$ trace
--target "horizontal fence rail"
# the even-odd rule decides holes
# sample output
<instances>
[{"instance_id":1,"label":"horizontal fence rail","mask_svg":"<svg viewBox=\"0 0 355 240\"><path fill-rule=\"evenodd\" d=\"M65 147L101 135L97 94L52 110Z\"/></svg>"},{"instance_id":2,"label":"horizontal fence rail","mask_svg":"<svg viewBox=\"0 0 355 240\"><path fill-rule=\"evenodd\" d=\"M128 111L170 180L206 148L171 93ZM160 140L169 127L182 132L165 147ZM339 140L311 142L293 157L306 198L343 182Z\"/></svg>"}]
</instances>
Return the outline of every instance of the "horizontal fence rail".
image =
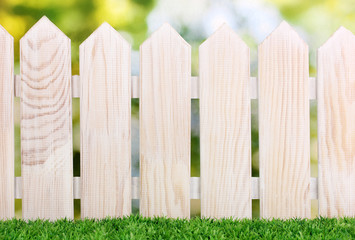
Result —
<instances>
[{"instance_id":1,"label":"horizontal fence rail","mask_svg":"<svg viewBox=\"0 0 355 240\"><path fill-rule=\"evenodd\" d=\"M190 199L196 200L201 199L200 181L200 177L190 177ZM141 197L139 196L140 188L140 177L132 177L131 187L132 186L131 192L131 196L132 200L137 200ZM260 199L259 186L259 177L252 177L252 184L251 199ZM80 177L73 177L73 199L81 199ZM318 191L317 187L318 185L317 178L311 178L310 185L310 199L314 200L318 199ZM21 177L15 177L15 199L22 199L22 181Z\"/></svg>"},{"instance_id":2,"label":"horizontal fence rail","mask_svg":"<svg viewBox=\"0 0 355 240\"><path fill-rule=\"evenodd\" d=\"M139 82L139 76L131 76L131 98L136 99L140 98L139 89L140 89ZM73 75L71 80L72 82L72 98L80 98L80 75ZM191 99L199 99L199 76L191 76ZM258 99L258 94L257 77L250 77L250 99ZM316 77L309 77L309 100L316 100ZM21 92L20 88L21 76L16 74L14 77L14 91L15 97L21 97Z\"/></svg>"}]
</instances>

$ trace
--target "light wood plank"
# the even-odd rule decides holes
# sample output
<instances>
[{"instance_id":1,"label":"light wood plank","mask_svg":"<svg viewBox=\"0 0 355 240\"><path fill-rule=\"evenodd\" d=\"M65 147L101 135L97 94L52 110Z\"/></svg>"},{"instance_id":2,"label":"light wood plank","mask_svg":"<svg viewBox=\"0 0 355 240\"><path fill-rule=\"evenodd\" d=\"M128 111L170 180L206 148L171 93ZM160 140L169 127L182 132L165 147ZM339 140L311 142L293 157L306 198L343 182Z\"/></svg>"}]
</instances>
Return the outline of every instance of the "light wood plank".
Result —
<instances>
[{"instance_id":1,"label":"light wood plank","mask_svg":"<svg viewBox=\"0 0 355 240\"><path fill-rule=\"evenodd\" d=\"M259 69L259 135L260 179L261 218L291 218L295 217L310 218L310 145L309 118L309 87L308 80L309 76L308 69L308 46L286 22L282 22L278 28L259 45L258 53Z\"/></svg>"},{"instance_id":2,"label":"light wood plank","mask_svg":"<svg viewBox=\"0 0 355 240\"><path fill-rule=\"evenodd\" d=\"M201 158L200 162L201 168L201 213L202 217L225 218L251 218L251 143L250 94L249 47L225 24L201 45L199 51L200 81L200 134Z\"/></svg>"},{"instance_id":3,"label":"light wood plank","mask_svg":"<svg viewBox=\"0 0 355 240\"><path fill-rule=\"evenodd\" d=\"M189 218L190 212L190 188L189 184L190 176L190 140L191 102L190 98L191 92L190 88L191 64L191 48L170 25L165 24L140 46L140 91L141 95L140 102L140 165L141 187L140 212L143 216L160 216Z\"/></svg>"},{"instance_id":4,"label":"light wood plank","mask_svg":"<svg viewBox=\"0 0 355 240\"><path fill-rule=\"evenodd\" d=\"M9 219L14 217L14 130L13 109L14 87L14 77L13 79L14 63L13 38L0 24L0 219Z\"/></svg>"},{"instance_id":5,"label":"light wood plank","mask_svg":"<svg viewBox=\"0 0 355 240\"><path fill-rule=\"evenodd\" d=\"M107 217L120 217L129 215L131 211L131 138L130 134L131 116L131 61L130 56L131 46L108 24L104 22L80 47L81 96L80 100L81 132L81 176L82 180L81 203L81 217L101 219Z\"/></svg>"},{"instance_id":6,"label":"light wood plank","mask_svg":"<svg viewBox=\"0 0 355 240\"><path fill-rule=\"evenodd\" d=\"M72 145L71 92L71 65L70 40L52 23L44 16L36 25L32 27L20 41L21 62L21 145L23 190L22 211L24 219L43 218L53 220L61 218L73 218L73 178Z\"/></svg>"},{"instance_id":7,"label":"light wood plank","mask_svg":"<svg viewBox=\"0 0 355 240\"><path fill-rule=\"evenodd\" d=\"M355 117L355 36L347 29L341 27L318 51L318 132L319 146L318 150L319 176L319 215L326 217L336 217L355 216L355 127L354 123Z\"/></svg>"}]
</instances>

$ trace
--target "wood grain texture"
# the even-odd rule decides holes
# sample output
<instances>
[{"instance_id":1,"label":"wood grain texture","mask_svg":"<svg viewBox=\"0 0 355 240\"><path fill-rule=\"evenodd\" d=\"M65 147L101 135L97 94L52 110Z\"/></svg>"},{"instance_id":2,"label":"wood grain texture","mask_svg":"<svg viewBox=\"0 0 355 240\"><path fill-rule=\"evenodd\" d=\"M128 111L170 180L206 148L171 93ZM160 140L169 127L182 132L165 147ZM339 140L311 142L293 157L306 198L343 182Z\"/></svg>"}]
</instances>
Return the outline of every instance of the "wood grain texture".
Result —
<instances>
[{"instance_id":1,"label":"wood grain texture","mask_svg":"<svg viewBox=\"0 0 355 240\"><path fill-rule=\"evenodd\" d=\"M73 218L73 178L72 145L71 90L71 65L70 40L52 23L44 16L40 21L33 26L20 41L21 63L21 146L23 189L22 212L24 219L30 219L41 218L53 220L61 218Z\"/></svg>"},{"instance_id":2,"label":"wood grain texture","mask_svg":"<svg viewBox=\"0 0 355 240\"><path fill-rule=\"evenodd\" d=\"M104 22L80 47L81 96L80 102L81 130L81 176L82 180L81 213L82 218L99 218L128 216L131 212L131 138L130 134L131 122L131 61L130 56L131 46L108 24Z\"/></svg>"},{"instance_id":3,"label":"wood grain texture","mask_svg":"<svg viewBox=\"0 0 355 240\"><path fill-rule=\"evenodd\" d=\"M310 146L309 115L308 46L286 22L282 22L278 28L260 44L258 49L259 79L259 136L260 178L261 218L291 218L295 217L310 218Z\"/></svg>"},{"instance_id":4,"label":"wood grain texture","mask_svg":"<svg viewBox=\"0 0 355 240\"><path fill-rule=\"evenodd\" d=\"M249 48L227 25L223 25L199 47L200 85L200 117L201 175L201 213L203 217L226 218L251 218L251 161L250 94Z\"/></svg>"},{"instance_id":5,"label":"wood grain texture","mask_svg":"<svg viewBox=\"0 0 355 240\"><path fill-rule=\"evenodd\" d=\"M0 220L5 219L9 219L14 217L14 143L14 131L13 108L14 84L14 61L13 38L0 24Z\"/></svg>"},{"instance_id":6,"label":"wood grain texture","mask_svg":"<svg viewBox=\"0 0 355 240\"><path fill-rule=\"evenodd\" d=\"M355 128L354 124L355 116L355 36L348 30L342 27L318 50L318 133L319 195L319 215L326 217L343 217L347 216L351 217L355 217Z\"/></svg>"},{"instance_id":7,"label":"wood grain texture","mask_svg":"<svg viewBox=\"0 0 355 240\"><path fill-rule=\"evenodd\" d=\"M191 48L170 25L165 24L140 46L140 52L140 148L140 165L141 187L140 212L143 216L160 216L190 218L190 152L191 92L190 88L191 66Z\"/></svg>"}]
</instances>

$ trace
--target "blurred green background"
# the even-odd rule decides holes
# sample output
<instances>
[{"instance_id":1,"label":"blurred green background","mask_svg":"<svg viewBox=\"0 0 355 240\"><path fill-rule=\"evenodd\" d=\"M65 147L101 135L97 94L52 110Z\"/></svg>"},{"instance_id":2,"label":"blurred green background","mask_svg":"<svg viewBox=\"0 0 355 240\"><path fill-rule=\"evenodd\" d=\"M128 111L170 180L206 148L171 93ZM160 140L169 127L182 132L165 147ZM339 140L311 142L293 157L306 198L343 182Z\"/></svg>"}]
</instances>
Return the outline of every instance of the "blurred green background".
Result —
<instances>
[{"instance_id":1,"label":"blurred green background","mask_svg":"<svg viewBox=\"0 0 355 240\"><path fill-rule=\"evenodd\" d=\"M257 45L283 20L288 21L309 45L310 53L310 76L316 76L316 49L323 44L338 27L343 26L354 32L355 28L355 5L353 0L252 0L248 1L186 0L65 0L58 1L45 0L0 0L0 24L15 38L15 73L19 75L19 40L44 14L53 22L71 39L72 47L72 75L79 74L79 45L98 27L105 21L118 30L123 37L132 44L132 75L139 75L139 46L152 32L165 22L170 23L192 47L192 75L198 75L198 46L224 22L235 30L251 49L251 76L257 76ZM192 100L191 176L199 176L199 114L198 100ZM74 176L80 176L80 125L79 99L73 99L73 146ZM138 100L132 100L132 176L139 176L139 157ZM317 127L316 102L310 101L311 149L311 177L317 177ZM257 101L252 100L252 175L257 177L259 173L258 154L258 136ZM15 98L16 172L16 177L21 175L19 112L19 99ZM191 212L193 216L200 215L200 201L192 200ZM259 217L259 201L253 201L253 217ZM80 217L80 200L75 200L75 218ZM16 216L21 217L21 200L16 200ZM312 199L312 217L316 216L317 210L317 201ZM138 213L138 201L133 201L133 212Z\"/></svg>"}]
</instances>

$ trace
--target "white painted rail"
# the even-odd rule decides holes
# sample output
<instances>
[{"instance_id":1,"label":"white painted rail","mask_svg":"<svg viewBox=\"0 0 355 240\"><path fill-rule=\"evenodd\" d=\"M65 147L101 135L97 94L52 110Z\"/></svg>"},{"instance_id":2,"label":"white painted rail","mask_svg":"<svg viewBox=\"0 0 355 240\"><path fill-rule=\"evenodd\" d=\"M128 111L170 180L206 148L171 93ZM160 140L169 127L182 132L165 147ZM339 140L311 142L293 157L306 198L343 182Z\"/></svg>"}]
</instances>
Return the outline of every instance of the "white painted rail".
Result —
<instances>
[{"instance_id":1,"label":"white painted rail","mask_svg":"<svg viewBox=\"0 0 355 240\"><path fill-rule=\"evenodd\" d=\"M72 98L80 98L80 75L72 75ZM199 77L195 76L191 76L191 99L199 99ZM131 76L131 98L139 98L140 94L139 89L139 76ZM257 77L251 77L250 80L251 87L250 88L250 95L251 99L258 99L258 94ZM309 96L310 100L316 100L316 77L309 77ZM21 79L20 75L15 75L14 80L15 85L14 90L15 97L20 97L21 93L20 88L20 83Z\"/></svg>"},{"instance_id":2,"label":"white painted rail","mask_svg":"<svg viewBox=\"0 0 355 240\"><path fill-rule=\"evenodd\" d=\"M200 177L190 177L190 199L200 199ZM131 191L132 195L132 199L139 199L139 194L140 190L139 185L140 180L139 177L132 177L132 187ZM80 184L80 177L73 177L73 199L81 199ZM318 199L318 178L311 178L310 193L311 200ZM251 195L252 193L251 199L259 199L259 177L252 177L252 188ZM22 199L22 181L21 177L15 177L15 199Z\"/></svg>"}]
</instances>

